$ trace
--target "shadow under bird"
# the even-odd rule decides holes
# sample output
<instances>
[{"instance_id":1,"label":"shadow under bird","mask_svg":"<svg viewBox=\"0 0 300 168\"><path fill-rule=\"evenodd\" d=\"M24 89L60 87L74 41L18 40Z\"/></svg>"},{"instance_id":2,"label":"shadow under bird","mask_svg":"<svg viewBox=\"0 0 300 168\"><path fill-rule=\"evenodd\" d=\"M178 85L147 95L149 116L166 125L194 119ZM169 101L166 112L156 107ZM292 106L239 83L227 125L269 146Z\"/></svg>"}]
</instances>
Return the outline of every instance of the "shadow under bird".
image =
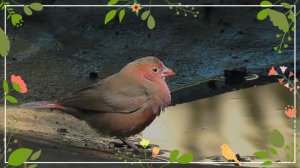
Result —
<instances>
[{"instance_id":1,"label":"shadow under bird","mask_svg":"<svg viewBox=\"0 0 300 168\"><path fill-rule=\"evenodd\" d=\"M115 136L135 150L140 151L142 150L125 138L139 133L145 129L165 108L171 104L171 97L169 89L165 80L166 77L170 77L175 75L175 72L171 69L165 66L162 61L155 57L143 57L145 58L138 59L128 64L117 73L101 80L94 84L79 90L57 101L52 102L47 101L32 102L20 105L24 108L30 108L53 109L62 111L88 123L93 128L104 135Z\"/></svg>"}]
</instances>

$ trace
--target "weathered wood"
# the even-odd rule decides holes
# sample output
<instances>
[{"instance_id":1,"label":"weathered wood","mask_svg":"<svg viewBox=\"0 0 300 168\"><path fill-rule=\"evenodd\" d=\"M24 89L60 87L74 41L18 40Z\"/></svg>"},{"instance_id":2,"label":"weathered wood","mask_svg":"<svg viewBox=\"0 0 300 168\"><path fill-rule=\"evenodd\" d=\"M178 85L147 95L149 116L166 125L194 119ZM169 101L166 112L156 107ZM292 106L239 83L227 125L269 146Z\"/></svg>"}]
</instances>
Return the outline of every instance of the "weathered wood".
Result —
<instances>
[{"instance_id":1,"label":"weathered wood","mask_svg":"<svg viewBox=\"0 0 300 168\"><path fill-rule=\"evenodd\" d=\"M42 110L22 109L17 107L13 107L7 106L7 126L8 132L13 131L13 134L24 135L38 140L39 139L46 141L52 142L63 145L68 145L80 147L84 147L92 149L98 149L101 151L112 152L116 152L116 149L108 149L109 142L120 142L113 138L102 136L88 126L85 122L77 120L77 119L70 115L68 115L58 111ZM1 130L5 130L3 124L4 124L3 117L0 117L0 126ZM3 114L3 111L0 113ZM137 137L134 138L137 140Z\"/></svg>"}]
</instances>

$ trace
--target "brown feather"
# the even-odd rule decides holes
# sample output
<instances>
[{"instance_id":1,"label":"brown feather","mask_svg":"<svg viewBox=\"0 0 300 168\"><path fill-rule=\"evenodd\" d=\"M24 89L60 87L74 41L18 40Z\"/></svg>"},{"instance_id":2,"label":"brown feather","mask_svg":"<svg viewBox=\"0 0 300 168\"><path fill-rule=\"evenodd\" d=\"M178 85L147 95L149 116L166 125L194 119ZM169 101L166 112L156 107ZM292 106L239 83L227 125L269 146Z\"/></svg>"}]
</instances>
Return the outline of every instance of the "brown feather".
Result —
<instances>
[{"instance_id":1,"label":"brown feather","mask_svg":"<svg viewBox=\"0 0 300 168\"><path fill-rule=\"evenodd\" d=\"M114 136L127 137L138 133L145 129L160 113L163 109L171 103L171 95L165 80L166 72L162 70L168 70L171 76L175 74L172 70L167 68L160 60L154 57L144 57L146 58L139 59L126 65L121 71L92 85L79 90L53 103L51 102L47 103L43 102L32 103L31 105L36 105L33 107L44 108L52 107L65 112L85 121L99 132L107 135ZM153 72L153 67L160 71Z\"/></svg>"}]
</instances>

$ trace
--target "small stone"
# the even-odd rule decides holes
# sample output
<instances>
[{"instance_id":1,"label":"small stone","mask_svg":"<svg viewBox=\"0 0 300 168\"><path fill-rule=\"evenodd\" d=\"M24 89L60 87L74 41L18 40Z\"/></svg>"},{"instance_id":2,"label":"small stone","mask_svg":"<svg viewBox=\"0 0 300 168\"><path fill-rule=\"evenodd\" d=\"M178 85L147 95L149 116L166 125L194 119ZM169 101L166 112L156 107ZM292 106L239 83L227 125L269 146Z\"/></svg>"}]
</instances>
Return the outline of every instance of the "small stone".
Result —
<instances>
[{"instance_id":1,"label":"small stone","mask_svg":"<svg viewBox=\"0 0 300 168\"><path fill-rule=\"evenodd\" d=\"M238 34L247 34L243 31L238 31Z\"/></svg>"},{"instance_id":2,"label":"small stone","mask_svg":"<svg viewBox=\"0 0 300 168\"><path fill-rule=\"evenodd\" d=\"M240 161L242 160L242 159L239 154L236 154L237 159Z\"/></svg>"},{"instance_id":3,"label":"small stone","mask_svg":"<svg viewBox=\"0 0 300 168\"><path fill-rule=\"evenodd\" d=\"M60 133L68 133L68 132L66 128L59 128L56 130Z\"/></svg>"},{"instance_id":4,"label":"small stone","mask_svg":"<svg viewBox=\"0 0 300 168\"><path fill-rule=\"evenodd\" d=\"M93 80L98 78L98 73L94 72L90 72L89 76L90 77L88 78Z\"/></svg>"},{"instance_id":5,"label":"small stone","mask_svg":"<svg viewBox=\"0 0 300 168\"><path fill-rule=\"evenodd\" d=\"M251 62L247 59L244 59L245 64L246 63L247 63Z\"/></svg>"},{"instance_id":6,"label":"small stone","mask_svg":"<svg viewBox=\"0 0 300 168\"><path fill-rule=\"evenodd\" d=\"M113 149L115 147L115 143L114 142L110 142L108 145L109 149Z\"/></svg>"},{"instance_id":7,"label":"small stone","mask_svg":"<svg viewBox=\"0 0 300 168\"><path fill-rule=\"evenodd\" d=\"M207 82L207 86L212 89L216 89L217 87L214 80L209 81Z\"/></svg>"},{"instance_id":8,"label":"small stone","mask_svg":"<svg viewBox=\"0 0 300 168\"><path fill-rule=\"evenodd\" d=\"M245 78L246 77L248 76L248 72L246 68L247 67L239 67L241 68L227 69L224 70L225 84L230 85L234 85L239 84L246 81Z\"/></svg>"}]
</instances>

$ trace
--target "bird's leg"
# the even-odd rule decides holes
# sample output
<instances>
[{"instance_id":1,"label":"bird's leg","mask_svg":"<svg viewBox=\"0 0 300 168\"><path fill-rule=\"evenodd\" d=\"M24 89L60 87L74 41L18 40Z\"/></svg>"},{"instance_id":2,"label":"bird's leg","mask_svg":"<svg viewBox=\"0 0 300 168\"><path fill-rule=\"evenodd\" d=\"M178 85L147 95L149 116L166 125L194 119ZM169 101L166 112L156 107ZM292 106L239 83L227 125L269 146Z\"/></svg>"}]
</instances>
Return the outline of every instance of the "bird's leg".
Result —
<instances>
[{"instance_id":1,"label":"bird's leg","mask_svg":"<svg viewBox=\"0 0 300 168\"><path fill-rule=\"evenodd\" d=\"M118 137L121 141L129 146L136 151L140 152L141 153L145 152L143 150L139 148L134 144L128 140L126 140L126 139L122 137Z\"/></svg>"}]
</instances>

